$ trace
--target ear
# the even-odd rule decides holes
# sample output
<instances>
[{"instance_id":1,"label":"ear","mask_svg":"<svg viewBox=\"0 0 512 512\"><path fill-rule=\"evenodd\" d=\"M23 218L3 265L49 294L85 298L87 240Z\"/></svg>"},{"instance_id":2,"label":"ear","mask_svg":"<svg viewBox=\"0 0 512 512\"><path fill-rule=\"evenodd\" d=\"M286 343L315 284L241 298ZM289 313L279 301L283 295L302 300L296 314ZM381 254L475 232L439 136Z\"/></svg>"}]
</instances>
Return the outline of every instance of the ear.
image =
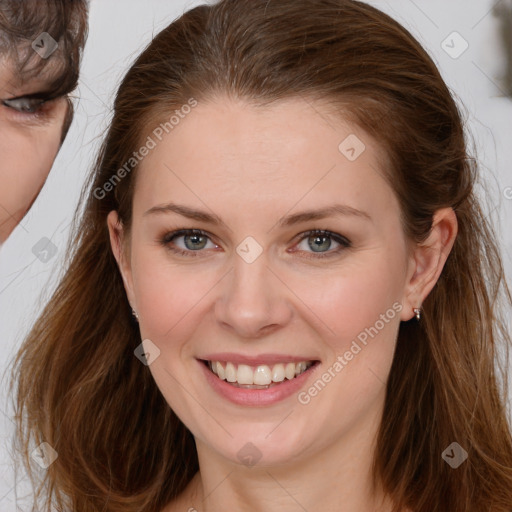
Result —
<instances>
[{"instance_id":1,"label":"ear","mask_svg":"<svg viewBox=\"0 0 512 512\"><path fill-rule=\"evenodd\" d=\"M448 207L437 210L434 215L431 230L427 239L413 248L413 253L411 257L405 292L404 307L401 314L401 320L406 321L414 317L413 308L420 307L437 282L450 252L454 244L458 229L456 214L452 208Z\"/></svg>"},{"instance_id":2,"label":"ear","mask_svg":"<svg viewBox=\"0 0 512 512\"><path fill-rule=\"evenodd\" d=\"M123 281L128 300L133 309L137 310L134 291L133 290L133 283L130 257L125 254L126 250L126 245L125 234L122 223L119 219L117 211L113 210L107 215L107 223L109 231L111 247L119 268Z\"/></svg>"}]
</instances>

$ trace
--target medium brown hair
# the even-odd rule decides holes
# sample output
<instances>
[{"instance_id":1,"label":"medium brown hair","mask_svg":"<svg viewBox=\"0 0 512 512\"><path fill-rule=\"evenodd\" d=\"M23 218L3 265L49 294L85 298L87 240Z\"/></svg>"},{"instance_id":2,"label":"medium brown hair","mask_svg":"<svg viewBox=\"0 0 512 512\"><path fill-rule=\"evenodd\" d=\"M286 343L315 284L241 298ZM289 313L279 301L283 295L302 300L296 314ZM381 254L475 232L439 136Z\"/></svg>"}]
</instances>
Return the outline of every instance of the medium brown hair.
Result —
<instances>
[{"instance_id":1,"label":"medium brown hair","mask_svg":"<svg viewBox=\"0 0 512 512\"><path fill-rule=\"evenodd\" d=\"M192 97L201 103L218 96L240 98L259 106L292 97L329 101L345 120L357 124L382 144L390 160L385 174L400 203L404 234L417 244L427 239L435 210L452 206L458 218L458 235L436 285L423 303L423 319L401 323L373 465L375 481L381 481L399 511L406 507L416 512L512 511L512 437L506 409L506 370L510 340L501 308L512 304L495 233L477 198L478 165L469 154L461 113L431 58L412 35L392 18L365 3L349 0L223 0L214 5L195 7L159 33L134 63L120 85L115 102L113 119L90 178L83 189L68 249L67 269L58 287L20 349L15 368L18 433L24 460L30 472L29 443L48 442L60 455L45 473L46 497L77 512L158 511L181 492L199 468L193 436L167 404L149 371L132 353L141 341L110 245L106 216L117 209L126 233L130 230L136 167L100 200L94 194L127 162L151 130ZM455 470L440 455L454 441L468 452L469 458ZM504 349L505 363L499 359L499 345Z\"/></svg>"}]
</instances>

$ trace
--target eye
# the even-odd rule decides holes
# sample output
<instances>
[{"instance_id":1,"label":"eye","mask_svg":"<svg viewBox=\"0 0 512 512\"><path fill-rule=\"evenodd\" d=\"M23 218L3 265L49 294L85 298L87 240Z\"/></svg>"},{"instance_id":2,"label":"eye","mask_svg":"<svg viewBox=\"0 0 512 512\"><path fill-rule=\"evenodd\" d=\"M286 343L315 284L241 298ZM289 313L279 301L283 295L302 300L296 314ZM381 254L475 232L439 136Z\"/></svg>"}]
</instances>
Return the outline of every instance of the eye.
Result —
<instances>
[{"instance_id":1,"label":"eye","mask_svg":"<svg viewBox=\"0 0 512 512\"><path fill-rule=\"evenodd\" d=\"M40 99L31 99L27 97L18 98L5 100L4 99L3 104L19 112L27 112L32 113L37 111L45 101Z\"/></svg>"},{"instance_id":2,"label":"eye","mask_svg":"<svg viewBox=\"0 0 512 512\"><path fill-rule=\"evenodd\" d=\"M342 252L343 250L351 247L351 242L346 238L339 234L324 230L311 230L301 235L300 243L306 243L306 247L313 249L313 254L306 251L306 258L325 258L335 256ZM333 239L338 246L335 250L328 251L324 251L321 249L330 249L332 244Z\"/></svg>"},{"instance_id":3,"label":"eye","mask_svg":"<svg viewBox=\"0 0 512 512\"><path fill-rule=\"evenodd\" d=\"M311 230L300 235L300 242L306 242L308 248L312 248L312 253L302 250L305 254L307 258L313 258L317 259L335 256L343 251L343 250L352 246L351 242L346 238L338 234L323 230ZM160 244L176 254L189 257L197 257L199 252L205 248L207 242L210 238L209 234L201 230L195 229L181 229L167 234L159 240ZM322 249L331 249L331 239L340 246L333 251L322 251ZM174 241L183 238L185 248L176 247ZM216 248L218 245L213 244Z\"/></svg>"},{"instance_id":4,"label":"eye","mask_svg":"<svg viewBox=\"0 0 512 512\"><path fill-rule=\"evenodd\" d=\"M182 229L166 234L160 241L162 245L163 245L173 252L184 256L197 257L196 253L205 247L205 240L210 238L206 232L196 229ZM185 243L185 249L173 247L173 240L183 238Z\"/></svg>"},{"instance_id":5,"label":"eye","mask_svg":"<svg viewBox=\"0 0 512 512\"><path fill-rule=\"evenodd\" d=\"M10 113L17 119L22 120L28 120L43 117L48 114L55 98L40 98L25 96L21 97L8 99L2 101L3 105L13 112Z\"/></svg>"}]
</instances>

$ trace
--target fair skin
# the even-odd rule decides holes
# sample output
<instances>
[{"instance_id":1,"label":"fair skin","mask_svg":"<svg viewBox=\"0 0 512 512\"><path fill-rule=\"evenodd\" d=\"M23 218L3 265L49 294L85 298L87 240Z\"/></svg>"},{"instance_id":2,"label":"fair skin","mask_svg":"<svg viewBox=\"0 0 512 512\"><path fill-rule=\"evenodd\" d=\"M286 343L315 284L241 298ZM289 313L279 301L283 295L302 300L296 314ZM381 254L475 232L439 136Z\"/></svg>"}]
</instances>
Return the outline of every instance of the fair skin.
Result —
<instances>
[{"instance_id":1,"label":"fair skin","mask_svg":"<svg viewBox=\"0 0 512 512\"><path fill-rule=\"evenodd\" d=\"M41 99L30 98L30 95L45 93L53 71L51 65L46 69L44 74L24 82L17 79L8 58L4 56L0 61L0 146L1 161L0 168L0 243L4 242L20 222L35 201L47 178L60 147L63 127L68 107L67 97L63 96L41 104ZM27 108L35 112L27 112Z\"/></svg>"},{"instance_id":2,"label":"fair skin","mask_svg":"<svg viewBox=\"0 0 512 512\"><path fill-rule=\"evenodd\" d=\"M161 353L148 367L167 402L196 438L200 469L185 491L162 511L216 512L222 510L337 512L391 511L391 504L381 488L371 488L370 469L399 324L414 317L413 308L421 305L436 283L456 236L457 222L452 208L437 211L431 233L423 246L413 246L404 236L399 223L399 206L392 191L379 170L384 158L382 150L365 132L329 115L322 104L291 99L263 108L221 97L199 104L140 164L134 196L131 236L126 238L115 211L107 216L112 248L121 271L128 299L138 314L142 340L150 339ZM307 390L366 327L372 326L396 301L403 306L366 346L306 406L298 402L298 393L266 406L236 405L212 389L196 359L209 352L230 352L243 355L286 354L320 361L299 391ZM319 209L334 204L348 205L368 213L370 219L348 214L286 226L276 225L283 217L310 209ZM220 216L227 226L187 219L173 212L143 215L149 208L173 202ZM356 134L367 148L355 161L349 161L337 147L350 134ZM236 247L250 235L264 251L250 264L236 252ZM301 235L314 228L328 230L349 239L353 246L345 248L333 238L319 239L320 250L314 251L316 235ZM165 247L157 241L167 233L183 228L207 231L206 239L180 235ZM250 441L262 456L253 466L242 463L236 454ZM197 256L181 256L170 251L171 246Z\"/></svg>"}]
</instances>

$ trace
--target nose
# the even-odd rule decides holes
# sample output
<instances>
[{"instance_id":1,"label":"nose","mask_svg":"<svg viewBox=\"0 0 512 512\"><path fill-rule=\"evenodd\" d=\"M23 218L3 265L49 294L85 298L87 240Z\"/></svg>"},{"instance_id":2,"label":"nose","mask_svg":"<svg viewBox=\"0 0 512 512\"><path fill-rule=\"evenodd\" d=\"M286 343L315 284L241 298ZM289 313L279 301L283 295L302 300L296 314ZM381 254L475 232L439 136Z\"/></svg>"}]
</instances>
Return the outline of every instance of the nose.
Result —
<instances>
[{"instance_id":1,"label":"nose","mask_svg":"<svg viewBox=\"0 0 512 512\"><path fill-rule=\"evenodd\" d=\"M234 257L234 267L224 279L221 293L216 302L215 309L216 319L225 329L229 329L236 338L258 338L269 334L284 327L292 317L292 307L289 299L291 292L284 282L270 266L264 252L254 261L249 263L236 253Z\"/></svg>"}]
</instances>

